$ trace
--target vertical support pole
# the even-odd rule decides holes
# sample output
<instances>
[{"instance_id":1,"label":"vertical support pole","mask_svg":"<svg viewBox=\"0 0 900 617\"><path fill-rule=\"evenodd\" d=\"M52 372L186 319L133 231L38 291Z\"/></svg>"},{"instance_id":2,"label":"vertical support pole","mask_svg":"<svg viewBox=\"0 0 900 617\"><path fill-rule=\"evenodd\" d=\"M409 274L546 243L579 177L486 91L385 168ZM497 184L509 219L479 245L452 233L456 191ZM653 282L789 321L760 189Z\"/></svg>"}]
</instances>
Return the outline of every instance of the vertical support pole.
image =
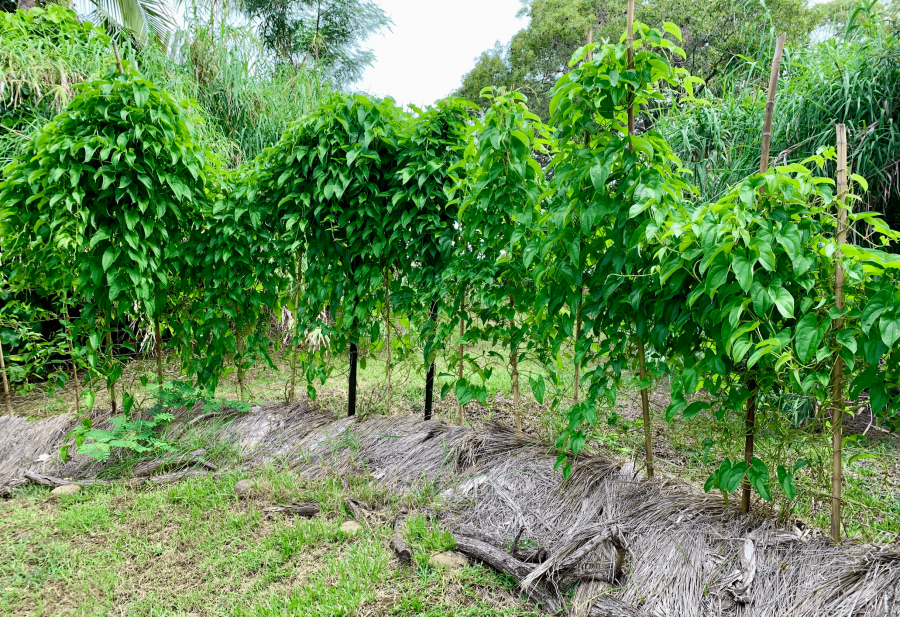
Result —
<instances>
[{"instance_id":1,"label":"vertical support pole","mask_svg":"<svg viewBox=\"0 0 900 617\"><path fill-rule=\"evenodd\" d=\"M111 335L112 319L110 319L109 328L106 333L107 352L111 360L114 361L114 354ZM117 406L115 382L109 387L109 391L111 399L111 411L114 416L117 412Z\"/></svg>"},{"instance_id":2,"label":"vertical support pole","mask_svg":"<svg viewBox=\"0 0 900 617\"><path fill-rule=\"evenodd\" d=\"M464 288L461 300L460 309L459 335L461 340L464 335L465 331L465 295L466 291ZM465 345L461 342L459 346L459 353L458 376L459 380L463 379L464 369L464 357ZM463 405L458 405L458 421L459 425L464 425L464 409Z\"/></svg>"},{"instance_id":3,"label":"vertical support pole","mask_svg":"<svg viewBox=\"0 0 900 617\"><path fill-rule=\"evenodd\" d=\"M154 319L154 324L155 346L156 356L157 372L158 384L161 388L163 384L163 374L162 351L162 342L161 331L158 317Z\"/></svg>"},{"instance_id":4,"label":"vertical support pole","mask_svg":"<svg viewBox=\"0 0 900 617\"><path fill-rule=\"evenodd\" d=\"M574 390L573 403L577 404L579 402L580 386L580 365L577 358L577 348L581 333L582 323L581 312L583 297L583 289L579 287L579 296L578 305L576 311L576 320L573 346L574 368Z\"/></svg>"},{"instance_id":5,"label":"vertical support pole","mask_svg":"<svg viewBox=\"0 0 900 617\"><path fill-rule=\"evenodd\" d=\"M519 379L518 362L517 345L513 343L512 339L515 328L515 305L513 296L510 294L510 306L513 311L513 315L510 320L510 335L511 339L510 344L511 351L510 356L512 391L514 407L514 414L516 429L522 431L522 424L520 410L520 398Z\"/></svg>"},{"instance_id":6,"label":"vertical support pole","mask_svg":"<svg viewBox=\"0 0 900 617\"><path fill-rule=\"evenodd\" d=\"M117 65L118 73L123 75L124 71L119 51L115 40L112 40L112 45Z\"/></svg>"},{"instance_id":7,"label":"vertical support pole","mask_svg":"<svg viewBox=\"0 0 900 617\"><path fill-rule=\"evenodd\" d=\"M356 412L357 392L357 371L358 347L356 342L350 342L349 355L350 367L348 389L348 417L354 416Z\"/></svg>"},{"instance_id":8,"label":"vertical support pole","mask_svg":"<svg viewBox=\"0 0 900 617\"><path fill-rule=\"evenodd\" d=\"M427 421L432 419L433 401L433 391L435 371L435 363L432 359L427 372L426 383L424 419ZM434 326L436 336L437 324L437 300L433 300L431 306L431 319Z\"/></svg>"},{"instance_id":9,"label":"vertical support pole","mask_svg":"<svg viewBox=\"0 0 900 617\"><path fill-rule=\"evenodd\" d=\"M386 386L387 414L391 415L392 401L391 367L392 359L391 335L390 298L390 267L385 272L384 278L385 284L385 314L386 336Z\"/></svg>"},{"instance_id":10,"label":"vertical support pole","mask_svg":"<svg viewBox=\"0 0 900 617\"><path fill-rule=\"evenodd\" d=\"M647 473L647 478L653 480L654 474L652 444L652 424L650 416L649 403L649 394L647 388L641 388L642 415L644 427L645 449L645 457ZM639 375L642 382L647 376L645 350L642 337L638 337L637 340L639 367Z\"/></svg>"},{"instance_id":11,"label":"vertical support pole","mask_svg":"<svg viewBox=\"0 0 900 617\"><path fill-rule=\"evenodd\" d=\"M6 370L4 355L2 344L2 340L0 340L0 373L2 373L7 413L12 417L11 397L11 393Z\"/></svg>"},{"instance_id":12,"label":"vertical support pole","mask_svg":"<svg viewBox=\"0 0 900 617\"><path fill-rule=\"evenodd\" d=\"M242 402L244 399L244 371L243 367L244 343L243 331L241 327L236 324L237 352L235 360L239 387L239 397Z\"/></svg>"},{"instance_id":13,"label":"vertical support pole","mask_svg":"<svg viewBox=\"0 0 900 617\"><path fill-rule=\"evenodd\" d=\"M843 359L837 354L834 363L831 381L832 403L832 447L833 453L831 520L831 536L836 543L841 541L842 505L841 497L842 487L842 426L844 405L843 398ZM844 307L843 291L844 277L841 261L842 256L841 245L846 244L848 211L846 205L846 198L848 191L847 146L846 128L844 124L836 124L837 148L837 181L838 211L837 238L838 248L834 255L835 265L835 307L841 312ZM834 330L839 332L844 322L840 316L834 323Z\"/></svg>"},{"instance_id":14,"label":"vertical support pole","mask_svg":"<svg viewBox=\"0 0 900 617\"><path fill-rule=\"evenodd\" d=\"M634 0L629 0L627 11L627 27L626 31L627 41L627 58L629 71L634 69L634 35L633 30L634 14L635 10L634 5ZM629 137L634 136L635 128L634 105L633 94L627 109L627 120Z\"/></svg>"},{"instance_id":15,"label":"vertical support pole","mask_svg":"<svg viewBox=\"0 0 900 617\"><path fill-rule=\"evenodd\" d=\"M775 99L783 51L787 33L783 33L776 39L776 47L771 69L766 104L761 149L759 173L764 173L768 170ZM754 451L755 415L757 407L757 398L758 390L756 380L750 376L746 381L746 387L750 394L746 404L745 431L745 460L748 471L743 480L742 487L741 512L745 514L749 513L750 509L751 486L749 480L749 469L752 463Z\"/></svg>"},{"instance_id":16,"label":"vertical support pole","mask_svg":"<svg viewBox=\"0 0 900 617\"><path fill-rule=\"evenodd\" d=\"M79 417L80 415L80 388L79 384L74 343L71 337L71 331L67 333L67 337L70 348L70 356L72 364L73 374L73 381L75 389L76 399L76 412ZM67 324L71 325L71 322L67 305L65 305L65 317ZM2 356L2 352L0 352L0 356Z\"/></svg>"}]
</instances>

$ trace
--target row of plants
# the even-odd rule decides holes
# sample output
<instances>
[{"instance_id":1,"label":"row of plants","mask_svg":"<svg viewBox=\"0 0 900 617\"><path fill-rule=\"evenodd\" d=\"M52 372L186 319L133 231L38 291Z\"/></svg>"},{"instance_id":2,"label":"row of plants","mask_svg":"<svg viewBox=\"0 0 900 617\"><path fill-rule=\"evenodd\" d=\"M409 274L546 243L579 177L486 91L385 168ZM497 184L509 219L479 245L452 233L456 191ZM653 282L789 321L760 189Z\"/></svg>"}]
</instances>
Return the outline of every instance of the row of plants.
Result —
<instances>
[{"instance_id":1,"label":"row of plants","mask_svg":"<svg viewBox=\"0 0 900 617\"><path fill-rule=\"evenodd\" d=\"M431 418L437 353L450 349L450 375L460 408L474 398L486 402L486 383L499 353L481 354L481 341L507 350L517 424L521 428L519 364L529 357L543 362L548 372L528 379L534 397L566 420L557 443L565 474L599 422L612 419L622 387L641 390L647 476L654 476L649 393L664 375L672 380L668 418L745 416L746 446L742 459L725 460L706 486L729 494L743 483L743 511L749 510L751 490L770 500L776 484L792 499L793 473L803 465L761 460L753 449L761 393L776 391L815 398L818 410L832 410L835 505L840 506L841 418L847 400L867 390L873 411L891 423L900 404L898 260L881 250L846 244L847 225L862 221L871 227L870 244L885 244L900 237L872 213L853 214L845 149L824 149L804 165L762 167L713 202L703 202L667 139L640 114L694 104L695 79L678 66L680 31L670 23L661 30L637 23L616 43L579 48L553 92L549 126L528 110L523 94L489 89L490 106L480 118L464 100L447 100L425 110L404 111L391 102L358 95L333 95L248 165L229 172L198 140L187 107L124 62L83 86L64 111L36 133L24 153L5 169L0 191L3 252L12 289L38 292L79 310L65 322L72 364L106 381L116 411L122 366L110 352L113 324L137 318L152 325L158 355L167 343L196 384L212 393L222 376L234 369L242 391L245 372L259 362L275 368L266 323L272 309L288 308L293 315L288 400L294 400L303 381L310 398L332 368L327 354L349 354L348 414L354 414L359 344L385 344L389 408L393 318L402 317L421 342L426 418ZM559 363L568 351L584 380L584 400L574 400ZM822 170L836 158L838 186ZM308 333L317 332L326 345L309 345Z\"/></svg>"}]
</instances>

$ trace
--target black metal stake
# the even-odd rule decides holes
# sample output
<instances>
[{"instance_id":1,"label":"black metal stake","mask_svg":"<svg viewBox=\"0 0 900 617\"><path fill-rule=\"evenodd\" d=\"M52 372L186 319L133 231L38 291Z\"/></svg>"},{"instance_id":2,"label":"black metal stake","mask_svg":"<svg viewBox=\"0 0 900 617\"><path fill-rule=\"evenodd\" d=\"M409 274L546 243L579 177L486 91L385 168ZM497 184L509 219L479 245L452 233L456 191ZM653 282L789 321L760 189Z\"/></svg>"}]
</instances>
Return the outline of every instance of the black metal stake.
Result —
<instances>
[{"instance_id":1,"label":"black metal stake","mask_svg":"<svg viewBox=\"0 0 900 617\"><path fill-rule=\"evenodd\" d=\"M427 421L432 419L433 399L433 392L435 368L435 363L433 360L429 367L426 378L425 405L424 419ZM436 333L437 325L437 300L433 300L431 306L431 317Z\"/></svg>"}]
</instances>

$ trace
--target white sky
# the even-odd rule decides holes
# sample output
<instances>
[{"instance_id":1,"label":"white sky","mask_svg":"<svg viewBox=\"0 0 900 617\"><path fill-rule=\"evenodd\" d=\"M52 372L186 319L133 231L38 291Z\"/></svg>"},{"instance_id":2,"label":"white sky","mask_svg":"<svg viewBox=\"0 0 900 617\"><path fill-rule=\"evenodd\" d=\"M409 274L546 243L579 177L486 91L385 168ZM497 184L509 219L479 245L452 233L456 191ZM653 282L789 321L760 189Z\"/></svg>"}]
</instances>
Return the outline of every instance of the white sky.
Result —
<instances>
[{"instance_id":1,"label":"white sky","mask_svg":"<svg viewBox=\"0 0 900 617\"><path fill-rule=\"evenodd\" d=\"M493 46L498 40L505 44L514 34L527 25L527 18L517 19L516 14L521 6L520 0L378 0L381 6L394 22L392 31L371 37L362 46L373 50L377 60L355 87L361 91L382 97L391 96L401 105L413 104L419 106L430 104L448 95L460 85L463 76L474 66L476 57Z\"/></svg>"}]
</instances>

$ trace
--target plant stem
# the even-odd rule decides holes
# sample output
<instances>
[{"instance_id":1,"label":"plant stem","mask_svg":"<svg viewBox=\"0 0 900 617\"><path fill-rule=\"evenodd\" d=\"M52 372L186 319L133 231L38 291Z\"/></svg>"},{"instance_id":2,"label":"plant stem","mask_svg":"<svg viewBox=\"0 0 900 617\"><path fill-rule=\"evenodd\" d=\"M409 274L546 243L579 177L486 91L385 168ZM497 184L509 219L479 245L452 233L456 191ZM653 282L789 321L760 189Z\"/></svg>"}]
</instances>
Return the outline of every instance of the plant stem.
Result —
<instances>
[{"instance_id":1,"label":"plant stem","mask_svg":"<svg viewBox=\"0 0 900 617\"><path fill-rule=\"evenodd\" d=\"M157 370L158 384L161 388L163 384L163 372L162 349L162 338L158 317L154 319L154 332L155 338L156 358Z\"/></svg>"},{"instance_id":2,"label":"plant stem","mask_svg":"<svg viewBox=\"0 0 900 617\"><path fill-rule=\"evenodd\" d=\"M292 349L290 390L288 396L288 402L296 402L296 368L300 342L299 323L299 312L302 259L302 253L297 256L295 287L294 322L294 333Z\"/></svg>"},{"instance_id":3,"label":"plant stem","mask_svg":"<svg viewBox=\"0 0 900 617\"><path fill-rule=\"evenodd\" d=\"M513 297L510 295L510 306L513 310L513 315L510 320L510 346L511 350L510 359L512 388L512 392L514 405L514 413L516 429L522 431L522 425L520 411L520 403L519 380L518 361L517 346L514 342L515 318L515 305Z\"/></svg>"},{"instance_id":4,"label":"plant stem","mask_svg":"<svg viewBox=\"0 0 900 617\"><path fill-rule=\"evenodd\" d=\"M111 361L111 367L115 360L111 334L112 321L110 318L110 329L107 330L106 335L107 351ZM116 390L114 381L109 387L109 391L111 399L111 409L113 416L117 413Z\"/></svg>"},{"instance_id":5,"label":"plant stem","mask_svg":"<svg viewBox=\"0 0 900 617\"><path fill-rule=\"evenodd\" d=\"M774 112L775 97L786 35L786 32L776 39L776 48L772 64L768 89L764 121L759 172L764 173L768 170L771 139L771 130ZM757 404L757 382L751 377L746 380L746 386L750 394L747 402L745 422L745 461L747 465L747 469L742 486L741 512L747 514L750 510L750 501L751 487L749 479L749 470L752 463L754 447L755 416Z\"/></svg>"},{"instance_id":6,"label":"plant stem","mask_svg":"<svg viewBox=\"0 0 900 617\"><path fill-rule=\"evenodd\" d=\"M7 376L4 355L2 344L0 340L0 373L2 373L6 404L7 413L12 417L11 396L10 388Z\"/></svg>"},{"instance_id":7,"label":"plant stem","mask_svg":"<svg viewBox=\"0 0 900 617\"><path fill-rule=\"evenodd\" d=\"M433 397L433 392L435 369L435 363L432 359L427 372L426 381L425 406L424 419L427 421L432 419ZM437 324L437 301L435 298L431 305L431 319L435 329L435 335L433 335L433 342L436 338Z\"/></svg>"},{"instance_id":8,"label":"plant stem","mask_svg":"<svg viewBox=\"0 0 900 617\"><path fill-rule=\"evenodd\" d=\"M654 477L653 454L652 449L652 425L650 416L648 388L644 387L641 390L642 415L644 427L645 455L647 474L647 478L652 480ZM638 356L639 364L639 375L642 382L646 379L647 375L644 343L642 337L637 337Z\"/></svg>"},{"instance_id":9,"label":"plant stem","mask_svg":"<svg viewBox=\"0 0 900 617\"><path fill-rule=\"evenodd\" d=\"M349 349L350 370L348 384L348 416L354 416L356 412L356 396L357 374L357 370L358 348L356 342L351 342Z\"/></svg>"},{"instance_id":10,"label":"plant stem","mask_svg":"<svg viewBox=\"0 0 900 617\"><path fill-rule=\"evenodd\" d=\"M842 503L841 499L842 483L842 443L843 399L843 360L838 352L835 359L831 379L832 407L832 453L833 457L832 474L831 535L834 542L841 542ZM837 175L838 217L837 238L838 248L834 255L835 265L835 307L841 312L844 307L843 291L844 277L841 261L842 253L840 246L846 243L848 211L846 205L846 196L848 191L847 150L846 128L844 124L836 124L837 140ZM842 317L838 317L834 324L834 331L841 330L843 323Z\"/></svg>"},{"instance_id":11,"label":"plant stem","mask_svg":"<svg viewBox=\"0 0 900 617\"><path fill-rule=\"evenodd\" d=\"M627 57L629 70L634 70L634 39L633 26L635 9L634 6L634 0L629 0L627 10ZM629 137L634 136L635 128L634 105L634 97L632 92L630 97L627 112L628 133Z\"/></svg>"},{"instance_id":12,"label":"plant stem","mask_svg":"<svg viewBox=\"0 0 900 617\"><path fill-rule=\"evenodd\" d=\"M70 355L73 371L73 379L76 396L76 412L79 417L80 415L80 390L78 378L76 359L73 341L71 337L71 332L69 332L67 336L70 348ZM67 304L65 307L65 318L67 323L71 323Z\"/></svg>"},{"instance_id":13,"label":"plant stem","mask_svg":"<svg viewBox=\"0 0 900 617\"><path fill-rule=\"evenodd\" d=\"M757 398L757 385L755 379L749 378L746 383L750 395L747 401L745 421L745 451L744 455L748 470L744 477L742 485L741 513L745 514L749 513L750 509L751 486L749 480L749 469L752 463L754 448L755 419Z\"/></svg>"},{"instance_id":14,"label":"plant stem","mask_svg":"<svg viewBox=\"0 0 900 617\"><path fill-rule=\"evenodd\" d=\"M460 306L460 313L459 334L461 341L465 331L465 295L466 291L464 288ZM462 380L464 372L464 357L465 345L460 341L459 351L458 380ZM460 426L464 424L464 405L458 405L458 418Z\"/></svg>"},{"instance_id":15,"label":"plant stem","mask_svg":"<svg viewBox=\"0 0 900 617\"><path fill-rule=\"evenodd\" d=\"M384 280L385 278L385 314L386 336L386 388L387 414L391 415L392 399L391 374L392 351L391 344L390 298L390 268L385 270Z\"/></svg>"},{"instance_id":16,"label":"plant stem","mask_svg":"<svg viewBox=\"0 0 900 617\"><path fill-rule=\"evenodd\" d=\"M580 383L580 365L577 358L577 347L581 332L582 324L581 312L583 289L580 287L578 306L576 312L576 320L573 347L573 355L575 360L574 365L574 392L573 401L576 405L579 401Z\"/></svg>"}]
</instances>

